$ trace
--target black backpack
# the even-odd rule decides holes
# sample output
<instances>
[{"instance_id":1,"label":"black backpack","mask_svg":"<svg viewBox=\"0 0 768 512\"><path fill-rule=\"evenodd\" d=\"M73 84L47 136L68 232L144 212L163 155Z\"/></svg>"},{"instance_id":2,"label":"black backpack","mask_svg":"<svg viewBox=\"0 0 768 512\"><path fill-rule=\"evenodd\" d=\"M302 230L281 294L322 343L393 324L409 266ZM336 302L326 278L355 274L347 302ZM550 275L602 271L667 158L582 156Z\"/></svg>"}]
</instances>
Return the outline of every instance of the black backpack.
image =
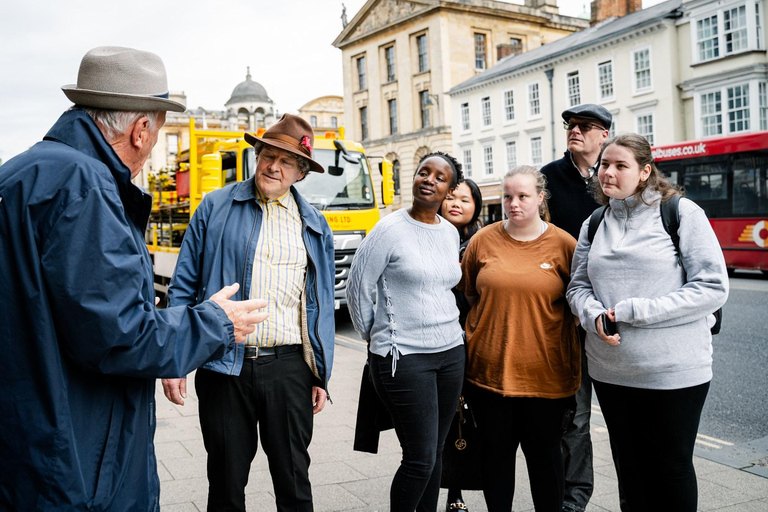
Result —
<instances>
[{"instance_id":1,"label":"black backpack","mask_svg":"<svg viewBox=\"0 0 768 512\"><path fill-rule=\"evenodd\" d=\"M680 224L679 207L679 203L681 196L676 195L660 205L662 222L664 229L669 235L672 241L676 251L681 268L682 266L682 258L680 253L678 229ZM588 239L591 245L599 226L603 219L607 206L604 205L596 209L591 215L588 228ZM715 317L716 321L714 325L711 329L711 334L715 335L719 334L722 324L722 307L713 313Z\"/></svg>"}]
</instances>

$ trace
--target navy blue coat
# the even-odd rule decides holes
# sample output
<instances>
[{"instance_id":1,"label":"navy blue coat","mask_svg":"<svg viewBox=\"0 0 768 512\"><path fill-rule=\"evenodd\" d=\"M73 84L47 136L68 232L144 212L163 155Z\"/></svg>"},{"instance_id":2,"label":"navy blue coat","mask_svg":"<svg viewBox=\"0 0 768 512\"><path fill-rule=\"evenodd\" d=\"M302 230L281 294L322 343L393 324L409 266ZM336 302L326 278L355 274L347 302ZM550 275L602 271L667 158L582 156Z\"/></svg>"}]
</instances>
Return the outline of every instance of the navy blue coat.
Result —
<instances>
[{"instance_id":1,"label":"navy blue coat","mask_svg":"<svg viewBox=\"0 0 768 512\"><path fill-rule=\"evenodd\" d=\"M241 283L237 298L246 299L251 288L252 270L263 214L256 200L254 177L246 181L234 184L207 194L195 212L186 232L169 290L168 298L171 305L194 305L207 299L220 288L234 282ZM327 390L332 368L335 334L334 304L335 266L333 234L323 215L303 198L292 186L291 191L297 203L302 223L302 236L308 256L307 275L305 291L306 301L307 332L318 372L319 385ZM203 368L230 375L240 375L245 351L239 346L220 359L209 361Z\"/></svg>"},{"instance_id":2,"label":"navy blue coat","mask_svg":"<svg viewBox=\"0 0 768 512\"><path fill-rule=\"evenodd\" d=\"M155 377L181 377L205 362L235 349L233 326L221 309L210 301L197 306L155 310L151 259L143 240L152 199L131 183L129 171L85 112L77 110L64 113L42 142L0 167L0 378L0 510L82 510L145 511L158 509L159 485L152 441L155 429Z\"/></svg>"}]
</instances>

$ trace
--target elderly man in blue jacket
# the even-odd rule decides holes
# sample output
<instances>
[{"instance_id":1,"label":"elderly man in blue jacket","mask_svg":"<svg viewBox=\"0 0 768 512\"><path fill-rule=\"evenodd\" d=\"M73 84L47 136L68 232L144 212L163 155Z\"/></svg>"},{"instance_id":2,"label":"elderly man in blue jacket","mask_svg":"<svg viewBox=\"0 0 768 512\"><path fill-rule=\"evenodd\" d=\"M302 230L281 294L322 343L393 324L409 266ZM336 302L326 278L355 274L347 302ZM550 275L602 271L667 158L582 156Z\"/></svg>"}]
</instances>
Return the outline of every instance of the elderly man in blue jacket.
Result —
<instances>
[{"instance_id":1,"label":"elderly man in blue jacket","mask_svg":"<svg viewBox=\"0 0 768 512\"><path fill-rule=\"evenodd\" d=\"M239 287L228 285L200 304L155 310L152 262L143 239L152 199L130 182L141 169L155 143L167 110L183 111L185 106L169 99L165 69L158 55L120 47L99 47L86 54L81 63L77 84L62 88L76 106L64 113L40 143L0 167L0 378L0 510L62 510L158 511L159 483L152 441L155 429L154 378L182 376L207 361L238 352L244 339L267 314L253 310L265 306L262 300L235 302L227 300Z\"/></svg>"},{"instance_id":2,"label":"elderly man in blue jacket","mask_svg":"<svg viewBox=\"0 0 768 512\"><path fill-rule=\"evenodd\" d=\"M308 452L313 426L313 414L323 410L332 365L334 344L334 287L335 273L333 235L324 217L300 195L292 185L312 171L322 173L325 169L312 158L313 130L303 118L287 114L259 138L246 133L244 138L256 148L256 174L247 180L207 194L196 211L187 229L169 291L170 305L195 305L206 299L208 292L233 279L243 283L243 298L265 296L270 317L250 334L243 350L238 349L215 361L208 362L197 371L195 380L203 438L208 455L207 469L209 482L208 511L245 510L245 488L259 438L268 459L278 511L311 511L313 507L308 471L310 460ZM182 404L186 394L186 380L163 380L165 394L173 403Z\"/></svg>"}]
</instances>

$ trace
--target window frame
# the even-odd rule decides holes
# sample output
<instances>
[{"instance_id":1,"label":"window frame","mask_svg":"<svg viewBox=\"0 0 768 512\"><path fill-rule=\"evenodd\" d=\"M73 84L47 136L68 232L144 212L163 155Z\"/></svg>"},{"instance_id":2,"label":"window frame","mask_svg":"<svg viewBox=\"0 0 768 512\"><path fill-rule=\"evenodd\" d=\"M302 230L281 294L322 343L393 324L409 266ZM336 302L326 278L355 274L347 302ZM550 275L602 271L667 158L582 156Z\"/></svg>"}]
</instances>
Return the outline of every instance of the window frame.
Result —
<instances>
[{"instance_id":1,"label":"window frame","mask_svg":"<svg viewBox=\"0 0 768 512\"><path fill-rule=\"evenodd\" d=\"M527 84L527 103L528 119L538 119L542 117L541 108L541 89L539 81L535 81ZM538 112L534 113L532 109L533 102L532 93L534 86L536 90L536 96L535 100L537 105Z\"/></svg>"},{"instance_id":2,"label":"window frame","mask_svg":"<svg viewBox=\"0 0 768 512\"><path fill-rule=\"evenodd\" d=\"M384 47L384 53L385 69L387 81L386 83L391 83L397 81L396 64L395 44L391 44ZM390 52L391 54L391 60L390 57Z\"/></svg>"},{"instance_id":3,"label":"window frame","mask_svg":"<svg viewBox=\"0 0 768 512\"><path fill-rule=\"evenodd\" d=\"M357 91L363 91L367 90L367 72L366 55L362 54L355 57L355 65L357 80Z\"/></svg>"},{"instance_id":4,"label":"window frame","mask_svg":"<svg viewBox=\"0 0 768 512\"><path fill-rule=\"evenodd\" d=\"M504 112L504 124L511 124L516 122L515 99L515 92L513 88L502 91L502 104ZM512 98L510 103L509 98Z\"/></svg>"},{"instance_id":5,"label":"window frame","mask_svg":"<svg viewBox=\"0 0 768 512\"><path fill-rule=\"evenodd\" d=\"M484 176L494 176L493 147L493 142L483 144L483 160Z\"/></svg>"},{"instance_id":6,"label":"window frame","mask_svg":"<svg viewBox=\"0 0 768 512\"><path fill-rule=\"evenodd\" d=\"M693 11L691 17L691 40L693 60L694 64L710 62L751 51L766 51L763 32L764 18L761 0L745 0L739 1L721 2L721 6L713 2L701 9ZM734 20L730 15L742 8L744 9L743 26L727 28L728 24ZM732 46L734 40L728 36L737 32L744 32L739 39L743 44L736 48ZM700 24L708 20L710 31L702 37L702 31ZM711 40L711 45L706 45Z\"/></svg>"},{"instance_id":7,"label":"window frame","mask_svg":"<svg viewBox=\"0 0 768 512\"><path fill-rule=\"evenodd\" d=\"M491 95L480 97L481 128L484 129L492 128L493 124L492 116Z\"/></svg>"},{"instance_id":8,"label":"window frame","mask_svg":"<svg viewBox=\"0 0 768 512\"><path fill-rule=\"evenodd\" d=\"M368 112L368 106L366 105L359 108L358 111L361 133L361 140L368 140L369 135Z\"/></svg>"},{"instance_id":9,"label":"window frame","mask_svg":"<svg viewBox=\"0 0 768 512\"><path fill-rule=\"evenodd\" d=\"M470 109L469 104L469 100L460 104L460 116L461 122L462 132L468 132L471 128Z\"/></svg>"},{"instance_id":10,"label":"window frame","mask_svg":"<svg viewBox=\"0 0 768 512\"><path fill-rule=\"evenodd\" d=\"M486 33L482 32L473 32L474 54L474 62L475 60L474 69L477 71L481 71L488 68L488 64L487 55L488 55L487 42L488 38ZM482 43L479 47L478 42L479 37L482 39ZM482 51L481 55L477 52Z\"/></svg>"},{"instance_id":11,"label":"window frame","mask_svg":"<svg viewBox=\"0 0 768 512\"><path fill-rule=\"evenodd\" d=\"M541 166L543 163L543 138L541 135L538 135L530 137L529 142L529 147L531 164L535 166ZM535 143L538 143L538 147L535 147Z\"/></svg>"},{"instance_id":12,"label":"window frame","mask_svg":"<svg viewBox=\"0 0 768 512\"><path fill-rule=\"evenodd\" d=\"M581 104L581 96L580 73L579 69L566 72L565 78L566 103L570 108Z\"/></svg>"},{"instance_id":13,"label":"window frame","mask_svg":"<svg viewBox=\"0 0 768 512\"><path fill-rule=\"evenodd\" d=\"M600 103L610 102L615 100L615 83L613 69L614 71L614 63L612 58L609 59L596 64L597 89L597 96ZM610 77L609 84L611 95L603 95L603 82L602 80L603 76L601 73L602 67L606 65L610 67L609 77Z\"/></svg>"},{"instance_id":14,"label":"window frame","mask_svg":"<svg viewBox=\"0 0 768 512\"><path fill-rule=\"evenodd\" d=\"M650 46L645 46L640 48L634 49L631 52L632 80L632 87L633 95L645 94L653 91L653 65L652 50ZM647 52L648 56L648 65L647 69L648 73L648 85L643 87L638 87L638 72L636 55L642 52Z\"/></svg>"},{"instance_id":15,"label":"window frame","mask_svg":"<svg viewBox=\"0 0 768 512\"><path fill-rule=\"evenodd\" d=\"M397 102L397 98L392 98L387 101L389 120L389 131L390 135L394 135L398 133L398 121Z\"/></svg>"},{"instance_id":16,"label":"window frame","mask_svg":"<svg viewBox=\"0 0 768 512\"><path fill-rule=\"evenodd\" d=\"M656 133L655 132L655 114L654 109L645 109L634 112L635 122L635 132L640 135L646 138L652 147L654 145ZM643 133L641 129L641 119L646 117L650 117L650 134ZM648 140L648 135L650 135L650 140Z\"/></svg>"},{"instance_id":17,"label":"window frame","mask_svg":"<svg viewBox=\"0 0 768 512\"><path fill-rule=\"evenodd\" d=\"M427 32L423 32L414 36L416 52L417 73L423 73L430 70L429 61L429 47L428 43ZM421 41L423 41L423 54L422 51L422 46Z\"/></svg>"}]
</instances>

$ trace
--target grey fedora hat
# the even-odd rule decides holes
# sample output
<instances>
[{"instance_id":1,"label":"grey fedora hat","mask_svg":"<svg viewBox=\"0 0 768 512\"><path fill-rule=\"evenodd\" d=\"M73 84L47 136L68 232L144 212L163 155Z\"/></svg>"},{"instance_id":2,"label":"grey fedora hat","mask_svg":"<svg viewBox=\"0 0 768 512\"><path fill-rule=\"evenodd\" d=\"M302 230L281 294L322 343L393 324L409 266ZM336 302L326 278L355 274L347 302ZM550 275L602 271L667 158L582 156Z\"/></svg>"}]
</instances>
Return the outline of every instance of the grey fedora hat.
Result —
<instances>
[{"instance_id":1,"label":"grey fedora hat","mask_svg":"<svg viewBox=\"0 0 768 512\"><path fill-rule=\"evenodd\" d=\"M66 85L62 87L64 94L76 105L102 109L143 112L150 111L168 111L183 112L186 108L184 104L169 99L169 93L165 68L161 58L153 53L122 47L98 47L89 51L82 59L79 70L77 84Z\"/></svg>"}]
</instances>

